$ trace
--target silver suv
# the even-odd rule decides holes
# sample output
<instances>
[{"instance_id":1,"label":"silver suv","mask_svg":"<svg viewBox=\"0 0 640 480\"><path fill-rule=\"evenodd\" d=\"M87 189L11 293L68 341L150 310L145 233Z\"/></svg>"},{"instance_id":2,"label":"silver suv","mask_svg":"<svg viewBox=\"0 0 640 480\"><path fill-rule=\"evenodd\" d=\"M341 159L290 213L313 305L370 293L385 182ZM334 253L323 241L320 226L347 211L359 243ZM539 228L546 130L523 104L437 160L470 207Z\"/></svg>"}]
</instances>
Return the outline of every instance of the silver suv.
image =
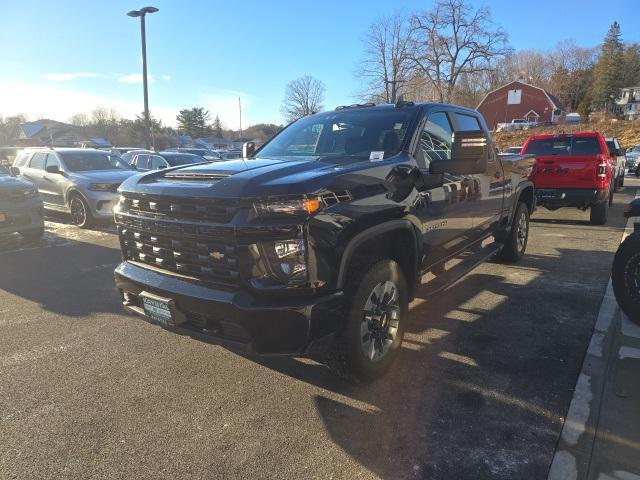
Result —
<instances>
[{"instance_id":1,"label":"silver suv","mask_svg":"<svg viewBox=\"0 0 640 480\"><path fill-rule=\"evenodd\" d=\"M45 209L69 213L73 223L81 227L87 227L93 224L95 220L113 218L113 208L118 201L117 190L122 181L137 173L113 154L100 150L76 148L29 148L20 152L14 163L14 171L35 184L38 188L44 202Z\"/></svg>"}]
</instances>

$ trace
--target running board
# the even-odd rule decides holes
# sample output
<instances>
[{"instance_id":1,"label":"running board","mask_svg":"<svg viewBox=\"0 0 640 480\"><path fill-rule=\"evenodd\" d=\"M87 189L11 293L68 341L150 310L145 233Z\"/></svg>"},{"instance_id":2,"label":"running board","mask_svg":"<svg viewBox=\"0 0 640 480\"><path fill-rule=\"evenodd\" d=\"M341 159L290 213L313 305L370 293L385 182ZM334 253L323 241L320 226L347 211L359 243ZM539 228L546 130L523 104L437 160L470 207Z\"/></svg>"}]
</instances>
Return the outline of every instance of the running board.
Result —
<instances>
[{"instance_id":1,"label":"running board","mask_svg":"<svg viewBox=\"0 0 640 480\"><path fill-rule=\"evenodd\" d=\"M469 252L469 256L456 265L440 274L420 288L420 295L422 298L429 297L442 292L448 288L479 265L499 252L503 247L502 243L494 242L473 253Z\"/></svg>"}]
</instances>

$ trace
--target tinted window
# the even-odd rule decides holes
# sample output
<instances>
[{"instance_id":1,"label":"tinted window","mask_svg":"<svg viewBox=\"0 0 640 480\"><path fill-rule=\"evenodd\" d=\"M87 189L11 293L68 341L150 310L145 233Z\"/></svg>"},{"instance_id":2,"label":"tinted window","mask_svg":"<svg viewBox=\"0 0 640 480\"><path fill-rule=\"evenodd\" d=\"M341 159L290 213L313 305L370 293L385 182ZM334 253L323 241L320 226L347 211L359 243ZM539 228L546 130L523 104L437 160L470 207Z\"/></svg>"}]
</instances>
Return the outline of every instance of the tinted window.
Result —
<instances>
[{"instance_id":1,"label":"tinted window","mask_svg":"<svg viewBox=\"0 0 640 480\"><path fill-rule=\"evenodd\" d=\"M424 163L422 166L427 166L431 161L446 160L451 159L452 128L446 113L442 112L436 112L429 116L421 135L420 144L420 149Z\"/></svg>"},{"instance_id":2,"label":"tinted window","mask_svg":"<svg viewBox=\"0 0 640 480\"><path fill-rule=\"evenodd\" d=\"M133 163L137 168L142 169L148 169L149 159L149 155L145 154L140 154L134 157Z\"/></svg>"},{"instance_id":3,"label":"tinted window","mask_svg":"<svg viewBox=\"0 0 640 480\"><path fill-rule=\"evenodd\" d=\"M295 157L295 161L301 157L313 160L323 157L323 161L332 158L347 157L369 159L372 151L385 159L399 152L410 123L415 117L417 109L409 108L398 109L394 108L384 109L373 108L345 109L302 118L281 132L261 150L259 156L264 158L275 157Z\"/></svg>"},{"instance_id":4,"label":"tinted window","mask_svg":"<svg viewBox=\"0 0 640 480\"><path fill-rule=\"evenodd\" d=\"M60 164L56 156L52 154L48 154L47 156L46 163L46 167L51 166L58 166L60 169Z\"/></svg>"},{"instance_id":5,"label":"tinted window","mask_svg":"<svg viewBox=\"0 0 640 480\"><path fill-rule=\"evenodd\" d=\"M38 152L38 153L34 154L32 158L29 166L32 168L44 170L45 168L46 158L47 154Z\"/></svg>"},{"instance_id":6,"label":"tinted window","mask_svg":"<svg viewBox=\"0 0 640 480\"><path fill-rule=\"evenodd\" d=\"M156 155L150 157L150 169L155 170L162 168L166 168L167 166L167 162L161 157Z\"/></svg>"},{"instance_id":7,"label":"tinted window","mask_svg":"<svg viewBox=\"0 0 640 480\"><path fill-rule=\"evenodd\" d=\"M14 162L14 165L19 167L22 166L26 165L30 154L26 153L22 153L21 152Z\"/></svg>"},{"instance_id":8,"label":"tinted window","mask_svg":"<svg viewBox=\"0 0 640 480\"><path fill-rule=\"evenodd\" d=\"M482 130L479 123L477 118L474 116L458 113L454 113L458 124L457 131L475 131Z\"/></svg>"},{"instance_id":9,"label":"tinted window","mask_svg":"<svg viewBox=\"0 0 640 480\"><path fill-rule=\"evenodd\" d=\"M70 171L88 171L111 170L120 169L121 167L111 160L110 156L106 154L94 152L74 152L72 153L64 153L60 154L66 165Z\"/></svg>"},{"instance_id":10,"label":"tinted window","mask_svg":"<svg viewBox=\"0 0 640 480\"><path fill-rule=\"evenodd\" d=\"M596 137L579 137L563 136L563 137L539 139L532 140L524 153L542 156L565 155L595 155L600 154L600 145Z\"/></svg>"},{"instance_id":11,"label":"tinted window","mask_svg":"<svg viewBox=\"0 0 640 480\"><path fill-rule=\"evenodd\" d=\"M9 170L5 167L1 165L0 166L0 176L5 176L9 175Z\"/></svg>"}]
</instances>

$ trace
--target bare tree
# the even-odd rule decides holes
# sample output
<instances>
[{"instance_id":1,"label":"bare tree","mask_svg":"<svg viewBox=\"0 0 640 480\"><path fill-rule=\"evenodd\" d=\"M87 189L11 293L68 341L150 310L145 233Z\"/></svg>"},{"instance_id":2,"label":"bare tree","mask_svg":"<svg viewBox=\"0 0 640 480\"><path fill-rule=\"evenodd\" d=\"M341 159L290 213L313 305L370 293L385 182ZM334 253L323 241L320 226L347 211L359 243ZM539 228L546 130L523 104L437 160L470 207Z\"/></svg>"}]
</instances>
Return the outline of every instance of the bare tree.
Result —
<instances>
[{"instance_id":1,"label":"bare tree","mask_svg":"<svg viewBox=\"0 0 640 480\"><path fill-rule=\"evenodd\" d=\"M394 15L381 18L371 24L363 39L365 47L364 57L356 71L357 76L366 80L367 85L361 95L367 99L389 103L396 103L401 94L407 91L407 83L412 78L413 64L411 60L409 27L407 18L399 13Z\"/></svg>"},{"instance_id":2,"label":"bare tree","mask_svg":"<svg viewBox=\"0 0 640 480\"><path fill-rule=\"evenodd\" d=\"M323 83L319 80L307 75L299 78L288 83L285 90L285 95L281 109L281 112L288 122L296 120L304 116L315 113L323 108L322 103L324 97L325 87Z\"/></svg>"},{"instance_id":3,"label":"bare tree","mask_svg":"<svg viewBox=\"0 0 640 480\"><path fill-rule=\"evenodd\" d=\"M495 27L491 20L490 11L484 6L475 11L463 0L439 0L431 10L411 17L412 32L412 60L417 68L432 84L440 102L450 101L461 75L468 75L492 69L490 62L508 54L510 50L507 46L507 35L501 28Z\"/></svg>"}]
</instances>

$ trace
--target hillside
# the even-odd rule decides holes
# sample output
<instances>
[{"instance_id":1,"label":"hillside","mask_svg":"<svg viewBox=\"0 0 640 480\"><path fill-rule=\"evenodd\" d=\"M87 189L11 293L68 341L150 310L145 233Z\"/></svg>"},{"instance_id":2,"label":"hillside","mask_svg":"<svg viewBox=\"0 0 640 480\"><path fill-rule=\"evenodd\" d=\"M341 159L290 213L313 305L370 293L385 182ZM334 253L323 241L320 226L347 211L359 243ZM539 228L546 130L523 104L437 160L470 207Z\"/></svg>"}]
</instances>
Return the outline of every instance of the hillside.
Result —
<instances>
[{"instance_id":1,"label":"hillside","mask_svg":"<svg viewBox=\"0 0 640 480\"><path fill-rule=\"evenodd\" d=\"M522 145L529 136L537 134L548 133L554 133L584 131L591 131L595 130L600 132L606 137L617 137L622 147L626 148L640 144L640 121L614 121L610 120L596 123L573 125L560 125L553 127L530 130L510 132L497 132L493 134L494 141L499 148Z\"/></svg>"}]
</instances>

